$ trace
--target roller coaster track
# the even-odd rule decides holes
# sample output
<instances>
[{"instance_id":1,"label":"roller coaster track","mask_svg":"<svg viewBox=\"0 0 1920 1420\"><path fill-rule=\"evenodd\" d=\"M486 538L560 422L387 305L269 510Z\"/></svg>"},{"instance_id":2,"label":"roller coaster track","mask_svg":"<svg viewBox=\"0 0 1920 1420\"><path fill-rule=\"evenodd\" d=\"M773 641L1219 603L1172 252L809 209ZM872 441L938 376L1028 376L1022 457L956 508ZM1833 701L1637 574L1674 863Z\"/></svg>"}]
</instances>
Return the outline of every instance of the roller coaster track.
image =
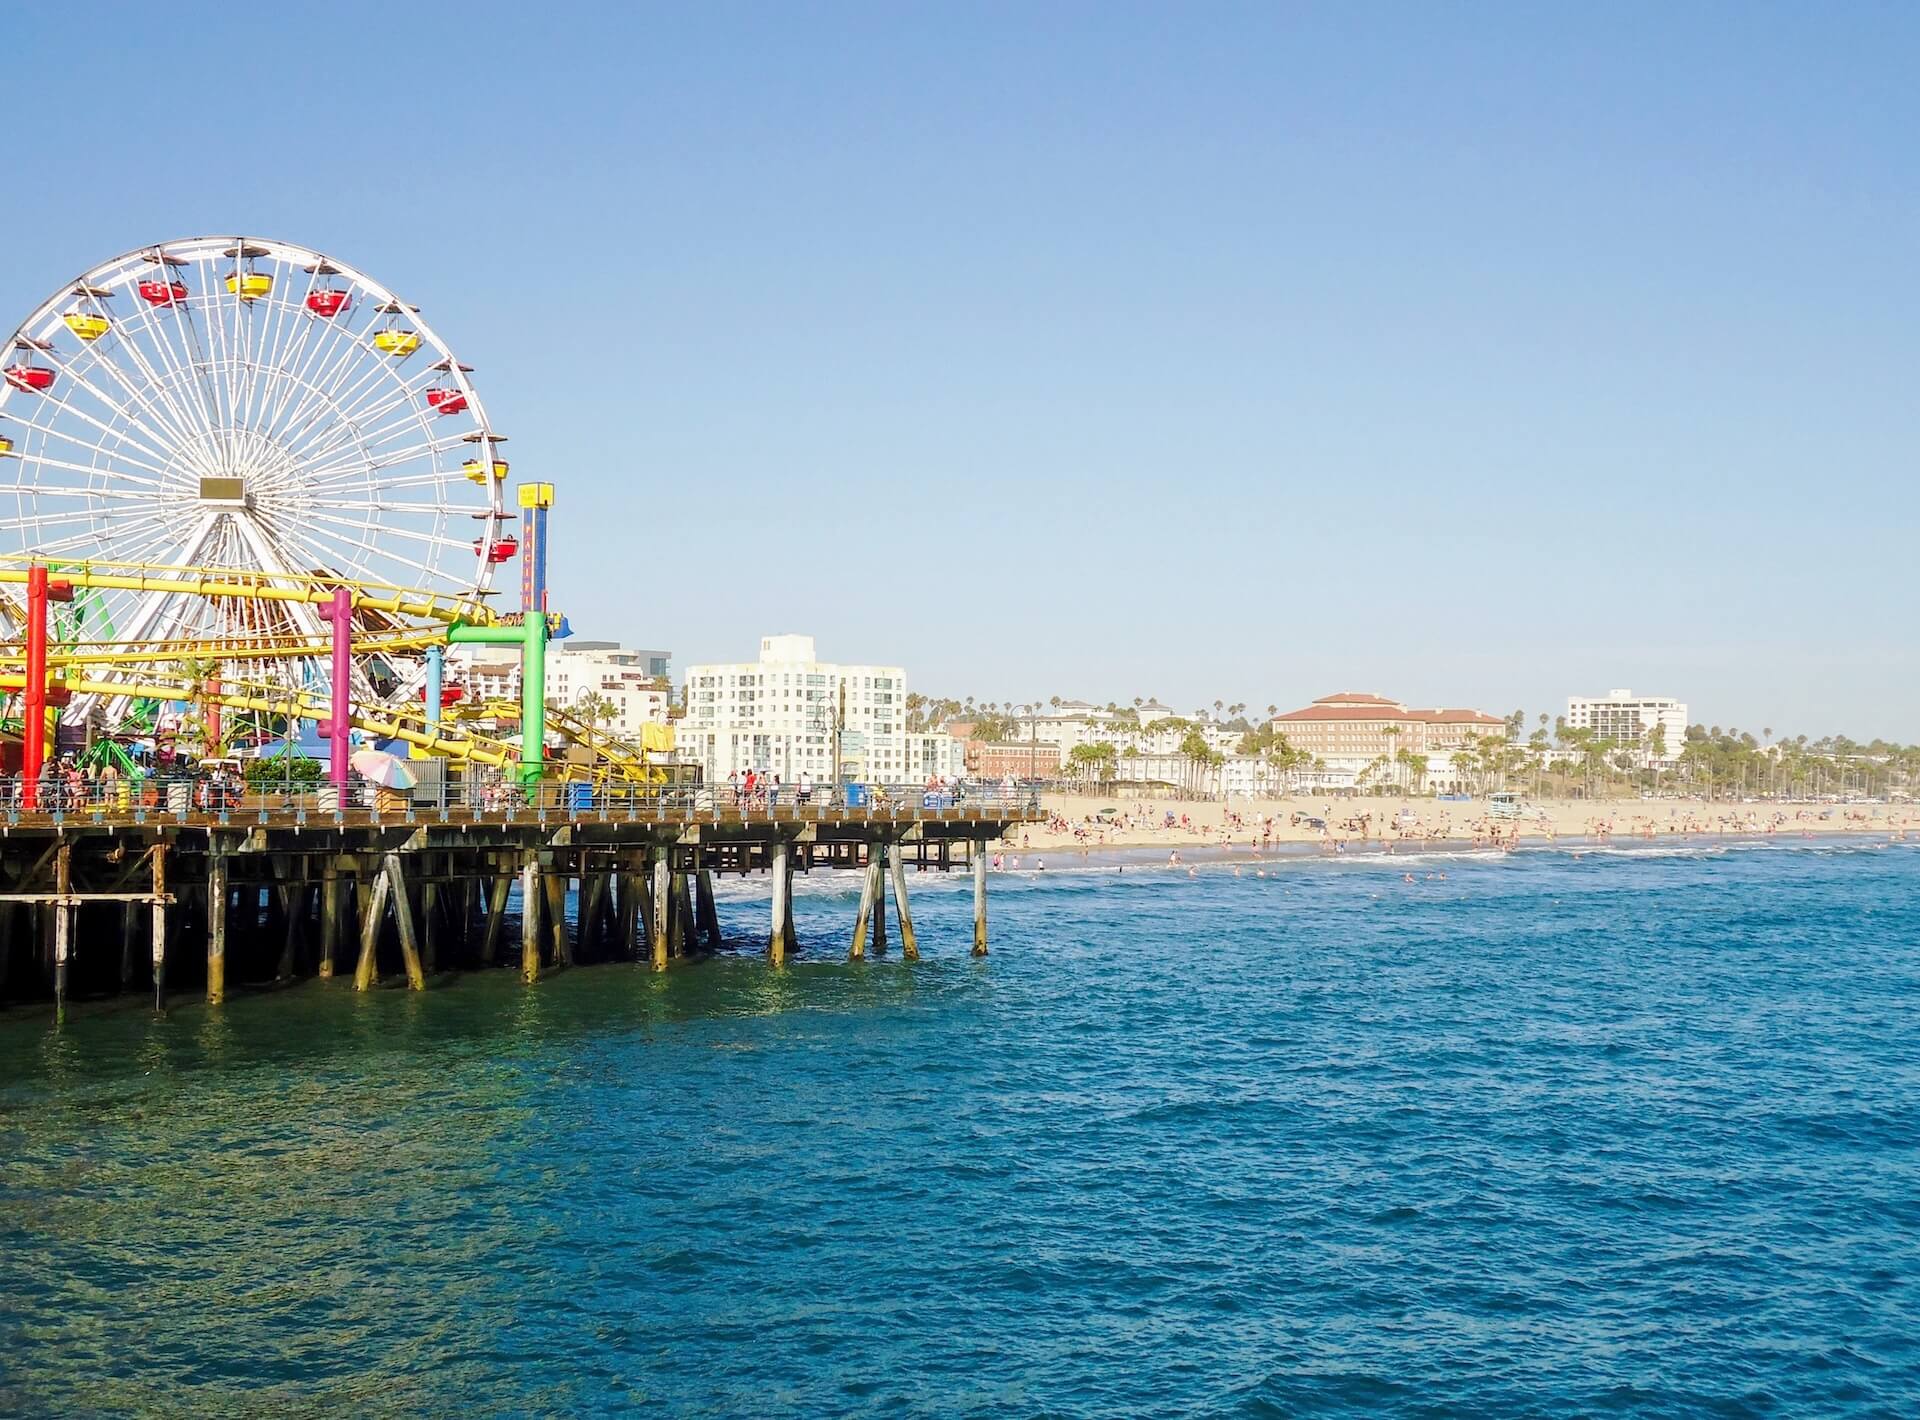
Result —
<instances>
[{"instance_id":1,"label":"roller coaster track","mask_svg":"<svg viewBox=\"0 0 1920 1420\"><path fill-rule=\"evenodd\" d=\"M343 585L352 591L355 610L447 623L455 621L484 625L496 622L494 611L473 595L457 595L348 579L317 573L259 572L104 561L59 563L57 577L79 587L315 604L327 603ZM30 566L41 559L18 555L0 555L0 585L24 585Z\"/></svg>"}]
</instances>

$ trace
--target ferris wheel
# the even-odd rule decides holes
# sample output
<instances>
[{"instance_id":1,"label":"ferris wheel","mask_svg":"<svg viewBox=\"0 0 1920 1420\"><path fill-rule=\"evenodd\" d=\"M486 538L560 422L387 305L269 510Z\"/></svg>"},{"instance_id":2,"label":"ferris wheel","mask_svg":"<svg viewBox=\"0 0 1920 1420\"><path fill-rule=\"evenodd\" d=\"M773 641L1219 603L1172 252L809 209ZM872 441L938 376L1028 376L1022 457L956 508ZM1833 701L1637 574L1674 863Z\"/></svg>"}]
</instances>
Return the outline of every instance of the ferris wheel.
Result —
<instances>
[{"instance_id":1,"label":"ferris wheel","mask_svg":"<svg viewBox=\"0 0 1920 1420\"><path fill-rule=\"evenodd\" d=\"M138 249L90 269L33 310L0 351L0 554L27 554L57 565L83 562L212 568L423 589L456 599L485 596L495 569L518 552L502 492L507 467L465 367L411 307L383 285L328 256L290 243L247 237L199 237ZM95 592L73 615L85 640L157 644L324 636L318 612L302 603L217 600L145 590ZM357 695L392 700L418 686L410 668L356 666ZM309 664L281 674L324 679L326 669Z\"/></svg>"}]
</instances>

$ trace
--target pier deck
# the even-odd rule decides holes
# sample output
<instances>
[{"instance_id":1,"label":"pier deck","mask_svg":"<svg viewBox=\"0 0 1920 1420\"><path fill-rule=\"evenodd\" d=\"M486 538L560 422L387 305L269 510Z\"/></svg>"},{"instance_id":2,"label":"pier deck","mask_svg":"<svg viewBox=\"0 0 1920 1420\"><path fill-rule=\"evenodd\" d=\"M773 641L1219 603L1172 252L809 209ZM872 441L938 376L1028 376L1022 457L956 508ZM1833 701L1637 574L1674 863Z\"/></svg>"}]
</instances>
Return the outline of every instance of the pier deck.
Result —
<instances>
[{"instance_id":1,"label":"pier deck","mask_svg":"<svg viewBox=\"0 0 1920 1420\"><path fill-rule=\"evenodd\" d=\"M1045 816L1031 798L1009 794L931 804L914 792L863 805L704 803L690 796L572 806L518 802L492 811L456 804L334 811L271 795L242 797L223 809L180 812L106 802L52 814L9 812L0 817L0 999L87 996L151 989L157 1006L170 990L198 990L217 1004L232 987L351 972L361 990L395 977L420 990L435 972L502 964L511 895L518 895L518 967L529 983L556 966L643 959L656 967L722 945L712 889L714 873L769 874L773 908L764 946L776 965L794 948L791 876L824 869L865 872L848 954L885 950L889 885L903 957L918 957L904 870L972 869L974 880L974 953L986 954L985 844ZM569 924L565 904L576 884L578 911Z\"/></svg>"}]
</instances>

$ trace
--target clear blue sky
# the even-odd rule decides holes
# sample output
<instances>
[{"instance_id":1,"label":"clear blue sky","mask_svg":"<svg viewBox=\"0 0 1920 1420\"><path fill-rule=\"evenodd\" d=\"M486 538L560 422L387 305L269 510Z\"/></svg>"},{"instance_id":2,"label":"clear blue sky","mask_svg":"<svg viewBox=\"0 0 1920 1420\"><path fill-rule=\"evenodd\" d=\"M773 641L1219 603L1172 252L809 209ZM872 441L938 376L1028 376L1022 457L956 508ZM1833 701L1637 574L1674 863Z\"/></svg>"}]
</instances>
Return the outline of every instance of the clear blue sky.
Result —
<instances>
[{"instance_id":1,"label":"clear blue sky","mask_svg":"<svg viewBox=\"0 0 1920 1420\"><path fill-rule=\"evenodd\" d=\"M0 173L0 327L98 259L170 236L241 229L319 246L401 290L471 365L520 474L559 484L554 593L582 631L672 647L679 661L749 657L765 631L811 630L828 658L903 662L925 692L1294 704L1342 687L1531 714L1618 684L1687 698L1703 721L1920 740L1920 660L1913 651L1920 316L1920 8L1907 5L739 5L7 5L10 139Z\"/></svg>"}]
</instances>

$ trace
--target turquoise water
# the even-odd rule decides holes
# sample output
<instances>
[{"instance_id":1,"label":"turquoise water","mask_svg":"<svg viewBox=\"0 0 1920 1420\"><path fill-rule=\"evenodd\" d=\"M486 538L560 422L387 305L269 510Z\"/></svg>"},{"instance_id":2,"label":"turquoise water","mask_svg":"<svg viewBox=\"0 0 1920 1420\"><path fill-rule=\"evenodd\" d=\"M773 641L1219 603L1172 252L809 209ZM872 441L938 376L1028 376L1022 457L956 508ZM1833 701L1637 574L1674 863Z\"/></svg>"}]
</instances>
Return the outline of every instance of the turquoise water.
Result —
<instances>
[{"instance_id":1,"label":"turquoise water","mask_svg":"<svg viewBox=\"0 0 1920 1420\"><path fill-rule=\"evenodd\" d=\"M1766 847L1289 865L1264 879L1223 869L1002 877L993 883L994 956L970 961L967 884L915 878L923 962L837 963L853 896L804 885L798 927L818 955L782 972L724 956L667 973L590 967L523 989L505 972L448 979L423 996L318 983L155 1019L135 1006L85 1007L56 1035L39 1007L0 1016L0 1409L10 1413L548 1413L1054 1415L1913 1415L1920 1406L1920 855L1907 847ZM730 929L761 930L763 908L742 898L722 903Z\"/></svg>"}]
</instances>

